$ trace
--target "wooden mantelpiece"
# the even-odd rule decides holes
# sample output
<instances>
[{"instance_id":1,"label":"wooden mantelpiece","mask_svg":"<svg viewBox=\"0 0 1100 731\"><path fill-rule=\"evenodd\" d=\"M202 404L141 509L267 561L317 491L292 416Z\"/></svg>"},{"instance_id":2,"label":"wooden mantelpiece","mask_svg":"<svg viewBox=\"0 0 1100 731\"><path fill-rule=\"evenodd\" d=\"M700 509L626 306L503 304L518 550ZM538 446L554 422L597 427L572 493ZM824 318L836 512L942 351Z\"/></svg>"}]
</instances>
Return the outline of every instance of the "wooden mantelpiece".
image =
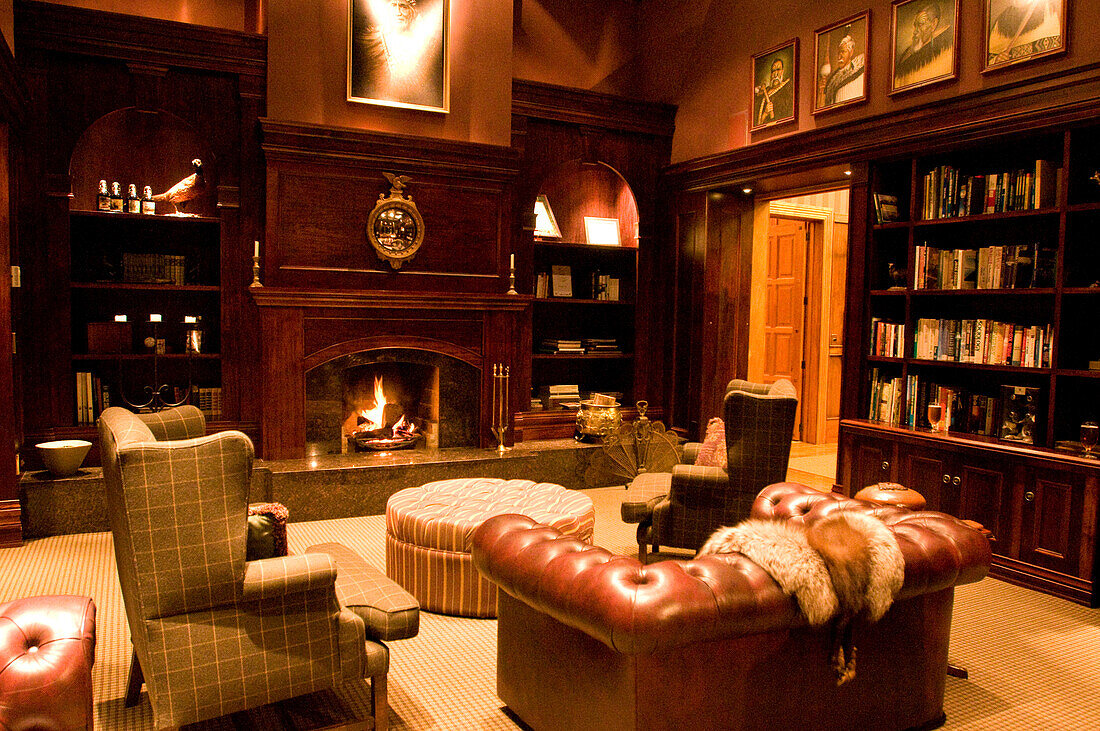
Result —
<instances>
[{"instance_id":1,"label":"wooden mantelpiece","mask_svg":"<svg viewBox=\"0 0 1100 731\"><path fill-rule=\"evenodd\" d=\"M355 352L393 347L432 351L464 361L480 370L479 419L480 446L489 445L492 370L487 364L501 363L513 367L527 357L530 296L450 293L409 293L372 290L314 290L280 287L254 287L249 290L260 311L262 350L260 381L262 393L261 454L265 460L305 457L305 371L333 358ZM514 413L524 394L513 388L509 412Z\"/></svg>"}]
</instances>

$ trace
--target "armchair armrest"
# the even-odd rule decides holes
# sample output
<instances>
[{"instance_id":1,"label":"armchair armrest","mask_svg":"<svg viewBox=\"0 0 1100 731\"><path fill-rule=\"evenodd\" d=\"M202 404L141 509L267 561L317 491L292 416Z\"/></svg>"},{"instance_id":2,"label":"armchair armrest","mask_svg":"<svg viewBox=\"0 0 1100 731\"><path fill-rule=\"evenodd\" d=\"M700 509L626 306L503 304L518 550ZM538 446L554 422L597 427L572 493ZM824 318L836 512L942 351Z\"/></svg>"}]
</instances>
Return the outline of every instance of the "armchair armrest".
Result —
<instances>
[{"instance_id":1,"label":"armchair armrest","mask_svg":"<svg viewBox=\"0 0 1100 731\"><path fill-rule=\"evenodd\" d=\"M334 560L325 553L307 553L247 562L241 590L241 599L247 601L269 599L300 593L328 589L334 592L337 570Z\"/></svg>"},{"instance_id":2,"label":"armchair armrest","mask_svg":"<svg viewBox=\"0 0 1100 731\"><path fill-rule=\"evenodd\" d=\"M700 448L702 447L702 443L698 442L686 442L683 446L682 464L693 464L696 462Z\"/></svg>"},{"instance_id":3,"label":"armchair armrest","mask_svg":"<svg viewBox=\"0 0 1100 731\"><path fill-rule=\"evenodd\" d=\"M729 476L727 471L719 467L691 465L677 465L673 467L670 489L672 494L677 492L696 491L718 488L725 489L729 483Z\"/></svg>"}]
</instances>

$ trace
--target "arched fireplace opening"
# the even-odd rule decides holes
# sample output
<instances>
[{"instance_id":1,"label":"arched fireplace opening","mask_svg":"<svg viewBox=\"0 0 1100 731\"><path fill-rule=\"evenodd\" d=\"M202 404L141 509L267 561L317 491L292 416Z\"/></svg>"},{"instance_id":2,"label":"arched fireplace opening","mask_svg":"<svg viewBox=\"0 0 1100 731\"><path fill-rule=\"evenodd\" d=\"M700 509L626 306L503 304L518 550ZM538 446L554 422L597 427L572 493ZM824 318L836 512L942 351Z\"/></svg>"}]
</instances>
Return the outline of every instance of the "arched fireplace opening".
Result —
<instances>
[{"instance_id":1,"label":"arched fireplace opening","mask_svg":"<svg viewBox=\"0 0 1100 731\"><path fill-rule=\"evenodd\" d=\"M343 355L306 371L306 452L309 456L359 451L384 452L399 449L429 449L449 447L477 446L477 428L479 412L479 370L460 359L429 351L405 348L385 348Z\"/></svg>"}]
</instances>

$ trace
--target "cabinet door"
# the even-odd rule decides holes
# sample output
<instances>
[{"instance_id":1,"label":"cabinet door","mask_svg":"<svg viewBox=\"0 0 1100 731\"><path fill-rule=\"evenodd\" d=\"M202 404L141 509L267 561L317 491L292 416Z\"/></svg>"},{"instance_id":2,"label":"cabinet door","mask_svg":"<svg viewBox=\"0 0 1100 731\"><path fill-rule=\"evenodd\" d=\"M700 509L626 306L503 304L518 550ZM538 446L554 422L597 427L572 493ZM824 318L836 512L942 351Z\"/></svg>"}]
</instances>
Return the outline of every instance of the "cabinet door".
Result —
<instances>
[{"instance_id":1,"label":"cabinet door","mask_svg":"<svg viewBox=\"0 0 1100 731\"><path fill-rule=\"evenodd\" d=\"M958 516L960 507L959 500L961 477L959 483L953 484L955 455L949 452L929 449L918 445L900 445L898 457L899 464L898 475L898 482L919 493L926 499L928 509L935 510Z\"/></svg>"},{"instance_id":2,"label":"cabinet door","mask_svg":"<svg viewBox=\"0 0 1100 731\"><path fill-rule=\"evenodd\" d=\"M849 495L853 495L864 487L884 481L895 481L896 467L894 463L895 445L894 441L869 436L863 432L847 432L844 439L846 452L850 460L847 485Z\"/></svg>"},{"instance_id":3,"label":"cabinet door","mask_svg":"<svg viewBox=\"0 0 1100 731\"><path fill-rule=\"evenodd\" d=\"M1047 468L1026 467L1021 472L1021 486L1023 490L1023 501L1020 552L1021 560L1044 568L1087 579L1091 568L1091 559L1086 559L1083 566L1081 555L1082 519L1086 477L1081 474Z\"/></svg>"},{"instance_id":4,"label":"cabinet door","mask_svg":"<svg viewBox=\"0 0 1100 731\"><path fill-rule=\"evenodd\" d=\"M971 454L959 454L952 471L951 486L955 487L958 478L958 512L954 513L957 517L976 521L992 532L995 539L992 545L993 553L1008 555L1011 549L1012 506L1011 502L1010 475L1014 465L1011 460L998 460L976 457Z\"/></svg>"}]
</instances>

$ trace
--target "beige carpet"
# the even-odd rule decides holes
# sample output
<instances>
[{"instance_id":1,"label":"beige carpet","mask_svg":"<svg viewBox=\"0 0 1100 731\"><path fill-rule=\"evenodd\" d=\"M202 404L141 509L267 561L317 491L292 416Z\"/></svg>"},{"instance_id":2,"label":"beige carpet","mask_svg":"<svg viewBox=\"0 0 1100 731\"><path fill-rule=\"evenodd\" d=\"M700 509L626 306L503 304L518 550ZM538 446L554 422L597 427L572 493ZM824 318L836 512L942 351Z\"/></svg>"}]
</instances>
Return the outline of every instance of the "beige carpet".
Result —
<instances>
[{"instance_id":1,"label":"beige carpet","mask_svg":"<svg viewBox=\"0 0 1100 731\"><path fill-rule=\"evenodd\" d=\"M970 681L947 678L947 728L975 730L1000 729L1100 729L1100 612L989 579L978 584L959 588L953 625L951 660L970 671ZM392 658L389 687L393 729L513 729L518 727L504 712L495 694L495 621L456 618L424 613L419 636L391 644ZM151 715L147 699L134 709L122 708L129 651L123 608L116 578L109 534L99 533L34 540L19 548L0 550L0 599L48 593L73 593L93 595L98 607L98 643L94 679L96 729L151 729ZM326 540L341 540L379 567L383 567L383 516L290 524L291 550ZM305 729L323 723L331 713L367 715L367 684L308 698L291 707L296 719ZM623 554L634 552L633 528L617 518L622 488L589 489L597 507L595 542ZM266 728L269 722L255 715L247 719L225 719L201 725L203 729Z\"/></svg>"}]
</instances>

